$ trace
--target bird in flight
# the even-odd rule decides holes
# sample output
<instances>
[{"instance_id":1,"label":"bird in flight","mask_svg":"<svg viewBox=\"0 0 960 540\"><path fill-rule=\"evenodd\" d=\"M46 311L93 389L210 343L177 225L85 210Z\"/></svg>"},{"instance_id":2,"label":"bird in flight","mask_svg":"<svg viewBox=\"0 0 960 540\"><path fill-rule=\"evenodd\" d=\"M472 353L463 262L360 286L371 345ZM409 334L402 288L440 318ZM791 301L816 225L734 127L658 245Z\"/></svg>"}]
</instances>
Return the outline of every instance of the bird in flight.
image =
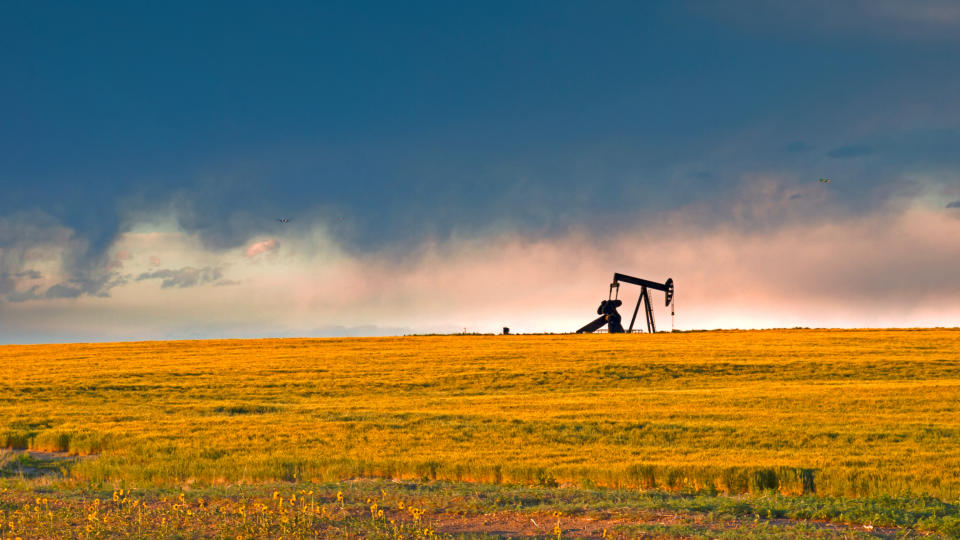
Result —
<instances>
[{"instance_id":1,"label":"bird in flight","mask_svg":"<svg viewBox=\"0 0 960 540\"><path fill-rule=\"evenodd\" d=\"M831 182L831 179L827 178L821 178L820 177L819 182L822 183L826 184Z\"/></svg>"},{"instance_id":2,"label":"bird in flight","mask_svg":"<svg viewBox=\"0 0 960 540\"><path fill-rule=\"evenodd\" d=\"M283 224L285 224L289 222L290 220L287 218L278 218L277 221Z\"/></svg>"}]
</instances>

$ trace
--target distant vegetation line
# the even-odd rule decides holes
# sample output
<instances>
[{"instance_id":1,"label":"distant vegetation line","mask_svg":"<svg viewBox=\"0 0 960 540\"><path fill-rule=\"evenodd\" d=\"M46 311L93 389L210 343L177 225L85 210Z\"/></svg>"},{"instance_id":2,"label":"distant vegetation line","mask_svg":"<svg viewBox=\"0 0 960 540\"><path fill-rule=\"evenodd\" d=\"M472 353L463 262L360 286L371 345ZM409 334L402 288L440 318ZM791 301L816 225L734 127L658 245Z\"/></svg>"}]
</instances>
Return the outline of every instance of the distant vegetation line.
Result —
<instances>
[{"instance_id":1,"label":"distant vegetation line","mask_svg":"<svg viewBox=\"0 0 960 540\"><path fill-rule=\"evenodd\" d=\"M765 492L846 496L921 495L956 501L960 491L960 330L803 330L666 333L653 335L583 336L560 335L240 340L0 347L0 447L66 452L94 456L63 464L64 478L36 480L73 485L100 483L146 487L294 480L334 481L359 476L595 487L689 489L710 492Z\"/></svg>"}]
</instances>

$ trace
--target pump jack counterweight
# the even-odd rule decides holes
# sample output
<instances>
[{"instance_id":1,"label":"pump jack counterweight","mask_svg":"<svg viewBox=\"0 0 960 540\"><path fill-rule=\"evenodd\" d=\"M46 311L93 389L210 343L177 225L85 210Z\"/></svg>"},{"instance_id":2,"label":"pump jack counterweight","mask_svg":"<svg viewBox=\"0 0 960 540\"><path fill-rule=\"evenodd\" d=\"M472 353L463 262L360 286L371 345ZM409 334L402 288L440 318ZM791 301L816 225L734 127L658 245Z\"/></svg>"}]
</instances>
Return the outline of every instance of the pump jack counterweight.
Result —
<instances>
[{"instance_id":1,"label":"pump jack counterweight","mask_svg":"<svg viewBox=\"0 0 960 540\"><path fill-rule=\"evenodd\" d=\"M615 273L609 290L608 299L601 302L597 310L599 317L578 330L577 333L592 333L607 324L609 333L624 333L621 323L621 318L616 308L622 305L622 301L617 298L619 294L619 286L621 282L637 285L642 288L628 328L627 332L632 332L642 303L644 310L648 333L656 333L655 321L648 289L663 291L666 297L665 305L669 307L673 301L674 291L674 284L672 278L668 278L665 283L659 283L619 273Z\"/></svg>"}]
</instances>

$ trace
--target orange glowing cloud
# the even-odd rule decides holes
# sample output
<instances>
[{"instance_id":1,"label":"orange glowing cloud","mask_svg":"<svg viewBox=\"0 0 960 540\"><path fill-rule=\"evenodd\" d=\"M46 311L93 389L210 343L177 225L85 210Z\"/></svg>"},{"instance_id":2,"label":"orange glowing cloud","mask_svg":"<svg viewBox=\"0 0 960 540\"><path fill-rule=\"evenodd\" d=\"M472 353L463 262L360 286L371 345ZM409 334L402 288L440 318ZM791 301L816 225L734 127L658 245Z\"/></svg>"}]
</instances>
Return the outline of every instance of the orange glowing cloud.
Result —
<instances>
[{"instance_id":1,"label":"orange glowing cloud","mask_svg":"<svg viewBox=\"0 0 960 540\"><path fill-rule=\"evenodd\" d=\"M274 250L279 246L279 242L275 238L253 243L245 251L245 257L252 258L264 253L270 252Z\"/></svg>"}]
</instances>

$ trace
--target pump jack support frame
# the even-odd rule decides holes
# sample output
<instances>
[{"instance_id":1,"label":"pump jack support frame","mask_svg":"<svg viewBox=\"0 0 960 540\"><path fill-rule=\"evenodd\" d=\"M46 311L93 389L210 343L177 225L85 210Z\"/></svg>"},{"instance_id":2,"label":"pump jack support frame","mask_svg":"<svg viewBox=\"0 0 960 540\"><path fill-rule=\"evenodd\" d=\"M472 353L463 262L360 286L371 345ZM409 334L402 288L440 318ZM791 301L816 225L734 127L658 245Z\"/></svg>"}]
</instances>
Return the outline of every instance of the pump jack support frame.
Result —
<instances>
[{"instance_id":1,"label":"pump jack support frame","mask_svg":"<svg viewBox=\"0 0 960 540\"><path fill-rule=\"evenodd\" d=\"M641 304L643 304L646 318L647 328L649 333L655 333L656 331L654 318L648 295L647 289L644 285L641 289L641 293L631 319L631 320L627 333L632 333L638 312L640 308Z\"/></svg>"}]
</instances>

